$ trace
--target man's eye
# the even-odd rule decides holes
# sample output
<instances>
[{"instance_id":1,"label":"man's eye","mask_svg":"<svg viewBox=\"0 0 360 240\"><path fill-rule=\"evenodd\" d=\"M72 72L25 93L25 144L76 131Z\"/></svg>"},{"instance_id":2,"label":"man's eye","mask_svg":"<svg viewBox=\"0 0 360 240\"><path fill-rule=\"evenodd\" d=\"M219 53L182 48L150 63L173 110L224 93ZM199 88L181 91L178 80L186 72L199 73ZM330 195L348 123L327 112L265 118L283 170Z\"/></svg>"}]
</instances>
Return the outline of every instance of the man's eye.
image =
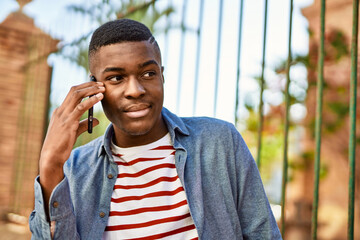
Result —
<instances>
[{"instance_id":1,"label":"man's eye","mask_svg":"<svg viewBox=\"0 0 360 240\"><path fill-rule=\"evenodd\" d=\"M107 79L110 81L115 82L121 81L125 78L123 76L119 75L118 76L114 76Z\"/></svg>"},{"instance_id":2,"label":"man's eye","mask_svg":"<svg viewBox=\"0 0 360 240\"><path fill-rule=\"evenodd\" d=\"M156 74L156 73L151 71L150 72L146 72L143 74L144 75L142 76L147 78L155 76Z\"/></svg>"}]
</instances>

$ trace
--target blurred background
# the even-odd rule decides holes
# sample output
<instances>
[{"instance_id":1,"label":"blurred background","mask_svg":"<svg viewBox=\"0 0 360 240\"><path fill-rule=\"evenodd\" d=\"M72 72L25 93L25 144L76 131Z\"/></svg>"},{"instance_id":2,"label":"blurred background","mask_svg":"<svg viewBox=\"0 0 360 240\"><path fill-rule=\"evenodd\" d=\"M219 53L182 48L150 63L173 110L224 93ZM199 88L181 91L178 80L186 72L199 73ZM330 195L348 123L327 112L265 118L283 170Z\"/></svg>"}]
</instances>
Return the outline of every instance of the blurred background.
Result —
<instances>
[{"instance_id":1,"label":"blurred background","mask_svg":"<svg viewBox=\"0 0 360 240\"><path fill-rule=\"evenodd\" d=\"M33 207L33 182L38 172L38 162L41 146L52 111L61 104L71 86L88 81L87 48L92 32L104 22L119 18L130 18L143 22L151 29L160 46L165 70L165 107L181 116L207 116L219 118L233 123L241 133L257 162L275 216L281 228L281 215L285 219L286 239L311 239L311 231L314 188L319 188L318 221L317 239L347 239L349 163L349 133L355 133L355 151L359 157L360 131L360 121L357 117L357 130L349 126L349 111L351 63L350 55L352 23L352 0L326 0L325 44L323 100L321 145L320 182L314 184L315 131L317 98L318 58L320 35L320 0L293 0L291 32L291 66L287 62L289 49L290 1L282 0L262 1L194 0L72 0L52 1L40 0L1 0L0 5L0 149L0 239L30 239L27 219ZM95 106L95 116L101 121L92 134L84 133L79 138L75 146L81 145L101 135L109 123L99 104ZM284 214L281 210L282 198L285 188L282 184L285 154L288 163ZM359 226L359 192L355 192L355 226ZM286 84L289 78L289 99L286 99ZM360 239L360 232L355 228L354 239ZM359 177L354 179L358 190ZM289 130L287 141L285 137L287 126ZM284 153L285 144L288 150Z\"/></svg>"}]
</instances>

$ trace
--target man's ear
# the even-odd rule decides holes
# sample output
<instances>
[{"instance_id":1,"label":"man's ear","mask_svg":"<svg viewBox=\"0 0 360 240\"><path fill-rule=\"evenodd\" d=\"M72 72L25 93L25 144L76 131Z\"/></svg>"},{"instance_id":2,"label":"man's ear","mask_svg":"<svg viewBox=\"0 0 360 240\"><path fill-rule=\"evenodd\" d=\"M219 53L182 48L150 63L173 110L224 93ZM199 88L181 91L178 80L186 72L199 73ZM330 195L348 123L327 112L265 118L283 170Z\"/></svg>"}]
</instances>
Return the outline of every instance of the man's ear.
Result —
<instances>
[{"instance_id":1,"label":"man's ear","mask_svg":"<svg viewBox=\"0 0 360 240\"><path fill-rule=\"evenodd\" d=\"M161 73L163 81L163 85L165 83L165 79L163 74L164 72L164 66L162 66L161 69Z\"/></svg>"}]
</instances>

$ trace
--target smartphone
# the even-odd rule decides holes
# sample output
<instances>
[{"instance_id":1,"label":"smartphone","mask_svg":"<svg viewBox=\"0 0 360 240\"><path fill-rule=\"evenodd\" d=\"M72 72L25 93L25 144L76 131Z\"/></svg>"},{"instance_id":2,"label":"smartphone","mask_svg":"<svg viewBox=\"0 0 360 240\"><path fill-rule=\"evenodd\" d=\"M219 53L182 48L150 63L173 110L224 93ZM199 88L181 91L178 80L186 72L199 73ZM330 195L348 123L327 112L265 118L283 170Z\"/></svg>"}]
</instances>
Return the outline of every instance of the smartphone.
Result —
<instances>
[{"instance_id":1,"label":"smartphone","mask_svg":"<svg viewBox=\"0 0 360 240\"><path fill-rule=\"evenodd\" d=\"M92 134L90 133L92 133L93 125L93 107L91 107L88 111L88 133ZM91 76L90 79L90 81L96 82L96 80L94 76ZM92 95L90 96L88 97L90 97L94 96Z\"/></svg>"}]
</instances>

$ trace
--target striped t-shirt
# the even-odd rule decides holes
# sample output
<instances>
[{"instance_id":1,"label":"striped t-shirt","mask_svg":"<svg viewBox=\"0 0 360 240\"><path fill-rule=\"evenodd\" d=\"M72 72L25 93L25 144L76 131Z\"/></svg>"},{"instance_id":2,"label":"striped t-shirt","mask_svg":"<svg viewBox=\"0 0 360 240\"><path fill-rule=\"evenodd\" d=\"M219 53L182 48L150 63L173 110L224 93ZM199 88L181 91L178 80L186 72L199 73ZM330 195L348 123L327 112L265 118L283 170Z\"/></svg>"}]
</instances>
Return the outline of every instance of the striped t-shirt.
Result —
<instances>
[{"instance_id":1,"label":"striped t-shirt","mask_svg":"<svg viewBox=\"0 0 360 240\"><path fill-rule=\"evenodd\" d=\"M197 232L191 216L189 210L184 190L176 171L174 158L175 150L172 145L169 133L157 141L146 145L127 148L120 148L113 144L111 146L115 161L118 165L118 174L112 195L109 218L107 226L103 235L103 239L173 239L198 239Z\"/></svg>"}]
</instances>

